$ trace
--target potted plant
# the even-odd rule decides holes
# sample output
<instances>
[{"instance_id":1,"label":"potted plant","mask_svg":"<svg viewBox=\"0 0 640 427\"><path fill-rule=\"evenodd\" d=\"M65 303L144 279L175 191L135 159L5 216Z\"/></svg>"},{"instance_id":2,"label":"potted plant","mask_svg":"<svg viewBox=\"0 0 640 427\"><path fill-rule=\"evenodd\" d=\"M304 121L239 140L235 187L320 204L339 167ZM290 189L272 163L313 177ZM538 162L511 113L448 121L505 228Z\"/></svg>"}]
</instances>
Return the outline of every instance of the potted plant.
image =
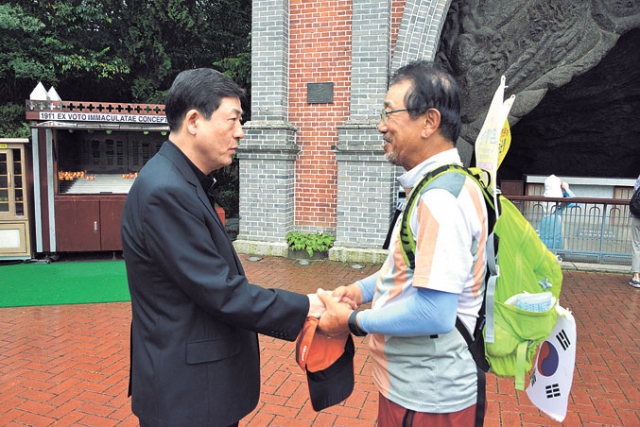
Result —
<instances>
[{"instance_id":1,"label":"potted plant","mask_svg":"<svg viewBox=\"0 0 640 427\"><path fill-rule=\"evenodd\" d=\"M323 259L327 257L328 251L333 245L336 239L336 238L325 233L307 233L291 232L286 235L286 239L289 246L289 257L297 259L304 258L308 258Z\"/></svg>"}]
</instances>

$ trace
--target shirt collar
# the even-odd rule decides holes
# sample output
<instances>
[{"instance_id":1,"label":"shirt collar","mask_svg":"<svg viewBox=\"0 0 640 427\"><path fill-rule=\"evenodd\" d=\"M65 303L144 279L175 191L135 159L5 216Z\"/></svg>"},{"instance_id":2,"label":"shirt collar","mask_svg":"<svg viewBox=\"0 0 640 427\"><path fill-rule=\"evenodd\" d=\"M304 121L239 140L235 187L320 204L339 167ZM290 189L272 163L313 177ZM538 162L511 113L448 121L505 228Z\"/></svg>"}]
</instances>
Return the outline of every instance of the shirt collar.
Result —
<instances>
[{"instance_id":1,"label":"shirt collar","mask_svg":"<svg viewBox=\"0 0 640 427\"><path fill-rule=\"evenodd\" d=\"M205 175L179 148L169 140L168 143L172 145L177 148L178 152L181 154L195 174L198 181L207 195L211 188L215 183L215 179L209 175Z\"/></svg>"},{"instance_id":2,"label":"shirt collar","mask_svg":"<svg viewBox=\"0 0 640 427\"><path fill-rule=\"evenodd\" d=\"M427 159L402 175L398 179L398 181L402 187L409 189L413 188L420 180L426 174L438 167L448 164L462 164L459 154L456 148L453 148L435 155Z\"/></svg>"}]
</instances>

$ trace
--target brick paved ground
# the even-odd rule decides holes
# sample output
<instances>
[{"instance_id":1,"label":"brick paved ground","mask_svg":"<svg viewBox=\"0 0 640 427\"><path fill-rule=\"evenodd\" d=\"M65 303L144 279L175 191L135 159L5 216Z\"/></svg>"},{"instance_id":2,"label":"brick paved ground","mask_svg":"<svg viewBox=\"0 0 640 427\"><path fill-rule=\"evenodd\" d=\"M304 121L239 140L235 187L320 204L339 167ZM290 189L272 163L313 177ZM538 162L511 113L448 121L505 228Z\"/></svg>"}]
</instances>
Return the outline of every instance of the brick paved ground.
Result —
<instances>
[{"instance_id":1,"label":"brick paved ground","mask_svg":"<svg viewBox=\"0 0 640 427\"><path fill-rule=\"evenodd\" d=\"M131 414L129 401L126 395L128 372L128 333L131 307L128 303L8 308L0 309L0 426L138 426L137 418ZM577 363L569 410L564 426L640 426L640 318L640 290L630 288L627 275L566 272L562 305L571 309L577 319L578 335ZM356 385L352 396L342 404L318 413L311 410L303 375L293 360L294 344L262 336L262 396L259 406L241 422L241 426L336 426L363 427L376 426L377 393L371 379L366 346L358 339L356 357ZM299 266L293 259L267 258L259 262L249 262L242 256L249 279L266 287L278 287L303 292L349 282L375 271L373 266L358 270L344 264L325 261L315 262L310 266ZM524 392L515 392L512 382L489 375L489 409L485 426L559 426L532 406Z\"/></svg>"}]
</instances>

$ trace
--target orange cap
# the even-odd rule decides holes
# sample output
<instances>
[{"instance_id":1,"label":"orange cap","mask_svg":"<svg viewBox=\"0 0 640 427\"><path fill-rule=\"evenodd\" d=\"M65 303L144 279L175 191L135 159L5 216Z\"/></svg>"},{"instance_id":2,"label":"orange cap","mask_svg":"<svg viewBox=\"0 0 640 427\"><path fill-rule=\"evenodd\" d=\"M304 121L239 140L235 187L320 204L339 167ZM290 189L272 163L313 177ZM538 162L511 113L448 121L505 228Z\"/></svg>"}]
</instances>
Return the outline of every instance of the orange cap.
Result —
<instances>
[{"instance_id":1,"label":"orange cap","mask_svg":"<svg viewBox=\"0 0 640 427\"><path fill-rule=\"evenodd\" d=\"M319 321L316 317L308 317L297 340L296 347L296 358L299 365L304 371L306 369L311 372L318 372L326 369L335 363L344 353L347 340L347 335L343 338L330 338L320 333L315 334Z\"/></svg>"},{"instance_id":2,"label":"orange cap","mask_svg":"<svg viewBox=\"0 0 640 427\"><path fill-rule=\"evenodd\" d=\"M351 394L354 386L354 380L353 359L355 350L351 333L342 338L330 338L316 331L319 322L316 318L308 317L304 324L296 343L296 359L298 364L306 373L310 396L313 408L318 411L341 402Z\"/></svg>"}]
</instances>

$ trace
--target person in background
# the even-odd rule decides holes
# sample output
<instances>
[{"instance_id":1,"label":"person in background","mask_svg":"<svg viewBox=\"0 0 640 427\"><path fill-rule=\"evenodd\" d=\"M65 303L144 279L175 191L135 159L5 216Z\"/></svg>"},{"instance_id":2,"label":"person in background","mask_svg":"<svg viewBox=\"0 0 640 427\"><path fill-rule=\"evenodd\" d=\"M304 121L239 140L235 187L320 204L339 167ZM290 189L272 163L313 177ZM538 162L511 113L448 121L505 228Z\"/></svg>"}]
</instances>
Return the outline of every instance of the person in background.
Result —
<instances>
[{"instance_id":1,"label":"person in background","mask_svg":"<svg viewBox=\"0 0 640 427\"><path fill-rule=\"evenodd\" d=\"M568 207L573 207L578 206L575 204L551 202L544 203L546 212L545 216L540 221L537 231L544 244L552 251L565 248L564 247L562 220L562 213ZM564 181L552 174L545 181L545 186L544 197L561 198L563 197L570 198L575 196L568 183Z\"/></svg>"},{"instance_id":2,"label":"person in background","mask_svg":"<svg viewBox=\"0 0 640 427\"><path fill-rule=\"evenodd\" d=\"M142 168L127 197L122 216L121 233L132 307L130 392L133 412L138 416L142 427L225 427L234 425L257 406L260 393L260 371L258 333L290 341L295 340L307 316L319 317L325 310L317 295L301 295L287 291L261 288L248 282L244 270L208 195L208 190L215 184L209 175L212 171L230 165L243 135L241 99L244 91L233 82L215 70L202 68L184 71L177 76L166 97L166 113L171 133L157 154Z\"/></svg>"},{"instance_id":3,"label":"person in background","mask_svg":"<svg viewBox=\"0 0 640 427\"><path fill-rule=\"evenodd\" d=\"M476 414L478 372L476 365L460 332L454 327L458 317L469 331L474 330L483 296L486 259L487 213L480 188L468 177L455 173L449 173L438 179L440 185L421 194L410 219L410 228L416 242L414 270L404 259L398 238L401 216L394 226L388 257L380 270L371 276L352 284L334 289L333 297L359 304L372 302L372 309L357 312L340 305L326 294L320 295L328 310L320 320L320 330L333 337L350 332L359 335L370 334L368 342L373 368L373 379L379 391L378 426L474 426ZM391 164L402 166L407 172L398 179L408 193L427 173L442 165L462 163L455 144L460 132L460 91L453 77L430 62L422 61L408 64L397 71L391 79L378 128L383 137L385 157Z\"/></svg>"},{"instance_id":4,"label":"person in background","mask_svg":"<svg viewBox=\"0 0 640 427\"><path fill-rule=\"evenodd\" d=\"M636 288L640 288L640 218L637 217L630 213L631 220L632 254L632 265L631 267L632 277L629 283L632 286ZM640 190L640 175L636 181L634 187L634 193Z\"/></svg>"}]
</instances>

